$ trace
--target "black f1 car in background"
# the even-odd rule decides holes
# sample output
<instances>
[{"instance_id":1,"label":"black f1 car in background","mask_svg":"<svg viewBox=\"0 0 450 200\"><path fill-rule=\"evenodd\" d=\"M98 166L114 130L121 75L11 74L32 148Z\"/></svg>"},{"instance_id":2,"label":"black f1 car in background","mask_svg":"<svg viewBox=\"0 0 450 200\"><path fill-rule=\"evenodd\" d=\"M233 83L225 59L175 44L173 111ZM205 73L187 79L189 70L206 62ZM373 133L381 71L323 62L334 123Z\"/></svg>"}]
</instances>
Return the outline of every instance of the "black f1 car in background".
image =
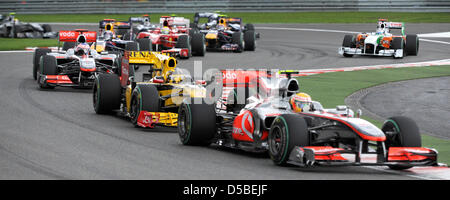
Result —
<instances>
[{"instance_id":1,"label":"black f1 car in background","mask_svg":"<svg viewBox=\"0 0 450 200\"><path fill-rule=\"evenodd\" d=\"M130 31L132 26L132 23L128 21L117 21L113 19L104 19L99 22L99 34L97 38L95 48L97 52L101 52L106 51L110 53L114 53L118 54L123 55L124 51L127 50L132 51L136 51L140 49L147 50L151 50L151 47L149 47L149 41L144 41L136 42L131 39Z\"/></svg>"},{"instance_id":2,"label":"black f1 car in background","mask_svg":"<svg viewBox=\"0 0 450 200\"><path fill-rule=\"evenodd\" d=\"M49 24L27 23L22 22L15 18L14 13L9 14L11 15L0 15L0 37L17 38L57 38L57 32L52 32L51 26Z\"/></svg>"},{"instance_id":3,"label":"black f1 car in background","mask_svg":"<svg viewBox=\"0 0 450 200\"><path fill-rule=\"evenodd\" d=\"M223 71L223 87L232 87L226 98L215 104L207 104L205 100L200 100L197 104L185 102L181 105L178 114L178 131L181 142L185 145L208 145L212 144L254 152L267 152L276 165L294 164L300 166L325 165L384 165L394 169L405 169L415 166L437 165L437 150L421 147L421 139L419 131L414 121L405 117L393 117L388 119L380 129L369 122L359 118L360 112L355 116L353 111L346 106L338 106L332 109L326 109L318 102L312 101L308 109L304 108L303 112L294 112L289 99L300 90L296 79L291 79L288 72L288 78L280 78L275 75L259 71L232 71Z\"/></svg>"},{"instance_id":4,"label":"black f1 car in background","mask_svg":"<svg viewBox=\"0 0 450 200\"><path fill-rule=\"evenodd\" d=\"M256 47L256 41L259 37L259 34L255 32L253 24L247 24L244 26L241 18L234 18L228 17L214 13L196 13L194 17L194 22L191 28L200 32L205 35L206 43L207 50L219 50L239 52L245 51L254 51ZM207 18L207 23L199 24L201 18Z\"/></svg>"},{"instance_id":5,"label":"black f1 car in background","mask_svg":"<svg viewBox=\"0 0 450 200\"><path fill-rule=\"evenodd\" d=\"M76 43L75 47L65 50L53 52L49 49L37 48L34 53L33 64L33 75L37 82L41 88L53 88L56 86L63 86L85 88L93 87L95 76L100 73L120 73L120 67L117 54L109 54L106 52L98 53L94 50L95 48L97 37L97 32L93 31L59 31L59 41L66 42Z\"/></svg>"}]
</instances>

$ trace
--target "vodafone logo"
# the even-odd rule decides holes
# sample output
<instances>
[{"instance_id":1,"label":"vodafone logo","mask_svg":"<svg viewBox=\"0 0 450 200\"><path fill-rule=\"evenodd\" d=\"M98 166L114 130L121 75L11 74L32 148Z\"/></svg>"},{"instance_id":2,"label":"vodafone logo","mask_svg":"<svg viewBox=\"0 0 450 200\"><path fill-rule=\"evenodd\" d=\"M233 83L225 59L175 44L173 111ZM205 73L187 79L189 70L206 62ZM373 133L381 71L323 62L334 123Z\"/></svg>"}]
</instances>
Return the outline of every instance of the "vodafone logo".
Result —
<instances>
[{"instance_id":1,"label":"vodafone logo","mask_svg":"<svg viewBox=\"0 0 450 200\"><path fill-rule=\"evenodd\" d=\"M91 38L96 38L96 32L86 32L82 34L86 36L84 37Z\"/></svg>"},{"instance_id":2,"label":"vodafone logo","mask_svg":"<svg viewBox=\"0 0 450 200\"><path fill-rule=\"evenodd\" d=\"M76 36L76 32L70 31L60 31L59 36L63 38L72 38Z\"/></svg>"},{"instance_id":3,"label":"vodafone logo","mask_svg":"<svg viewBox=\"0 0 450 200\"><path fill-rule=\"evenodd\" d=\"M223 79L237 79L237 77L236 73L223 73Z\"/></svg>"}]
</instances>

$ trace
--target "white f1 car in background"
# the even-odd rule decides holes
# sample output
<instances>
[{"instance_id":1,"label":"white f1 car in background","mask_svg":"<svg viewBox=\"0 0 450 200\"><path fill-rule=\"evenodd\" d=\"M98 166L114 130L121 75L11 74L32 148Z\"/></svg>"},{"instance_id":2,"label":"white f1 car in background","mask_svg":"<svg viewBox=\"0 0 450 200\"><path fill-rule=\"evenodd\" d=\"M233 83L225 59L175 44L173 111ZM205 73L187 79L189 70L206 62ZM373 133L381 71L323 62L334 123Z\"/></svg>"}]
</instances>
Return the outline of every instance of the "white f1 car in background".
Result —
<instances>
[{"instance_id":1,"label":"white f1 car in background","mask_svg":"<svg viewBox=\"0 0 450 200\"><path fill-rule=\"evenodd\" d=\"M342 46L339 48L338 53L346 57L351 57L355 55L389 56L393 56L395 58L402 58L407 55L417 55L419 48L419 37L415 34L405 34L405 28L403 23L399 22L389 22L385 19L379 19L376 32L366 33L361 33L353 35L345 35ZM392 29L402 30L400 34L396 34L390 33Z\"/></svg>"}]
</instances>

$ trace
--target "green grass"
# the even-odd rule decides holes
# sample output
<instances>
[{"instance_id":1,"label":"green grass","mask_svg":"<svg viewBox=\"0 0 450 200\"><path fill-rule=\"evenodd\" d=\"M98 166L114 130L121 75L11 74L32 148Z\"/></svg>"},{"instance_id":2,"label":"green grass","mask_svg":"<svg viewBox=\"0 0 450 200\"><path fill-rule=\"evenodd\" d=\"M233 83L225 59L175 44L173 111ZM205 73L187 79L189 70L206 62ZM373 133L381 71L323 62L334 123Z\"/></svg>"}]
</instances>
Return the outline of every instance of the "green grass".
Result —
<instances>
[{"instance_id":1,"label":"green grass","mask_svg":"<svg viewBox=\"0 0 450 200\"><path fill-rule=\"evenodd\" d=\"M59 44L58 43L57 39L42 39L14 38L15 39L9 38L0 38L0 51L11 50L23 50L27 47L45 47L56 46Z\"/></svg>"},{"instance_id":2,"label":"green grass","mask_svg":"<svg viewBox=\"0 0 450 200\"><path fill-rule=\"evenodd\" d=\"M275 12L252 12L248 13L222 13L232 17L241 17L245 23L375 23L378 18L386 18L392 21L398 21L408 23L450 23L450 13L428 13L406 12ZM73 22L96 23L105 18L112 18L118 20L127 20L131 16L141 16L141 14L49 14L45 15L39 14L19 14L15 16L22 21L31 22L65 22L69 23ZM154 13L149 14L153 23L159 22L159 17L165 15L172 15L169 13ZM192 13L181 13L176 16L189 18L192 22L194 14Z\"/></svg>"},{"instance_id":3,"label":"green grass","mask_svg":"<svg viewBox=\"0 0 450 200\"><path fill-rule=\"evenodd\" d=\"M334 107L337 105L345 105L344 99L351 94L359 90L370 87L389 82L430 77L445 76L450 76L450 66L435 66L431 67L419 67L405 68L389 69L367 70L348 72L344 72L328 73L302 77L298 78L303 92L305 92L311 95L313 99L322 103L324 107ZM434 148L439 151L438 161L444 163L450 164L450 140L446 140L422 134L422 142L423 146ZM382 122L365 117L362 117L375 125L381 128Z\"/></svg>"}]
</instances>

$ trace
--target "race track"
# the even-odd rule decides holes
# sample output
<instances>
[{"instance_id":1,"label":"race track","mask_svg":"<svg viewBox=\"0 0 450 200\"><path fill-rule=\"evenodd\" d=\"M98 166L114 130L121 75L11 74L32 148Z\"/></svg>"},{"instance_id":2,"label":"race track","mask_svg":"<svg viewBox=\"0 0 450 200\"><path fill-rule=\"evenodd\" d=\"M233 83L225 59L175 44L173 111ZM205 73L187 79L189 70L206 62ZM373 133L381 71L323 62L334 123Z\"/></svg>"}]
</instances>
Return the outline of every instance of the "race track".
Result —
<instances>
[{"instance_id":1,"label":"race track","mask_svg":"<svg viewBox=\"0 0 450 200\"><path fill-rule=\"evenodd\" d=\"M0 179L319 179L415 179L419 178L408 172L394 172L383 167L378 168L358 167L319 167L304 169L293 167L276 167L265 154L251 154L236 150L220 149L213 147L193 147L181 145L175 129L166 128L146 129L134 128L130 122L117 116L96 115L92 107L92 95L90 90L82 90L67 88L57 88L53 90L40 90L32 77L32 53L11 53L0 53L0 138ZM216 68L243 68L312 69L413 62L444 59L448 58L448 45L436 43L421 42L419 56L401 59L364 57L344 58L337 54L337 48L341 45L344 33L318 31L282 30L258 29L259 26L264 27L274 26L279 27L360 31L373 31L373 24L317 25L264 25L256 26L261 35L256 52L245 52L241 54L208 52L205 57L195 57L189 60L182 60L178 66L192 71L194 60L202 60L203 69ZM441 32L447 24L408 24L407 29L411 33L424 33ZM63 29L71 29L75 27L54 25L54 30ZM97 30L96 26L77 27Z\"/></svg>"}]
</instances>

